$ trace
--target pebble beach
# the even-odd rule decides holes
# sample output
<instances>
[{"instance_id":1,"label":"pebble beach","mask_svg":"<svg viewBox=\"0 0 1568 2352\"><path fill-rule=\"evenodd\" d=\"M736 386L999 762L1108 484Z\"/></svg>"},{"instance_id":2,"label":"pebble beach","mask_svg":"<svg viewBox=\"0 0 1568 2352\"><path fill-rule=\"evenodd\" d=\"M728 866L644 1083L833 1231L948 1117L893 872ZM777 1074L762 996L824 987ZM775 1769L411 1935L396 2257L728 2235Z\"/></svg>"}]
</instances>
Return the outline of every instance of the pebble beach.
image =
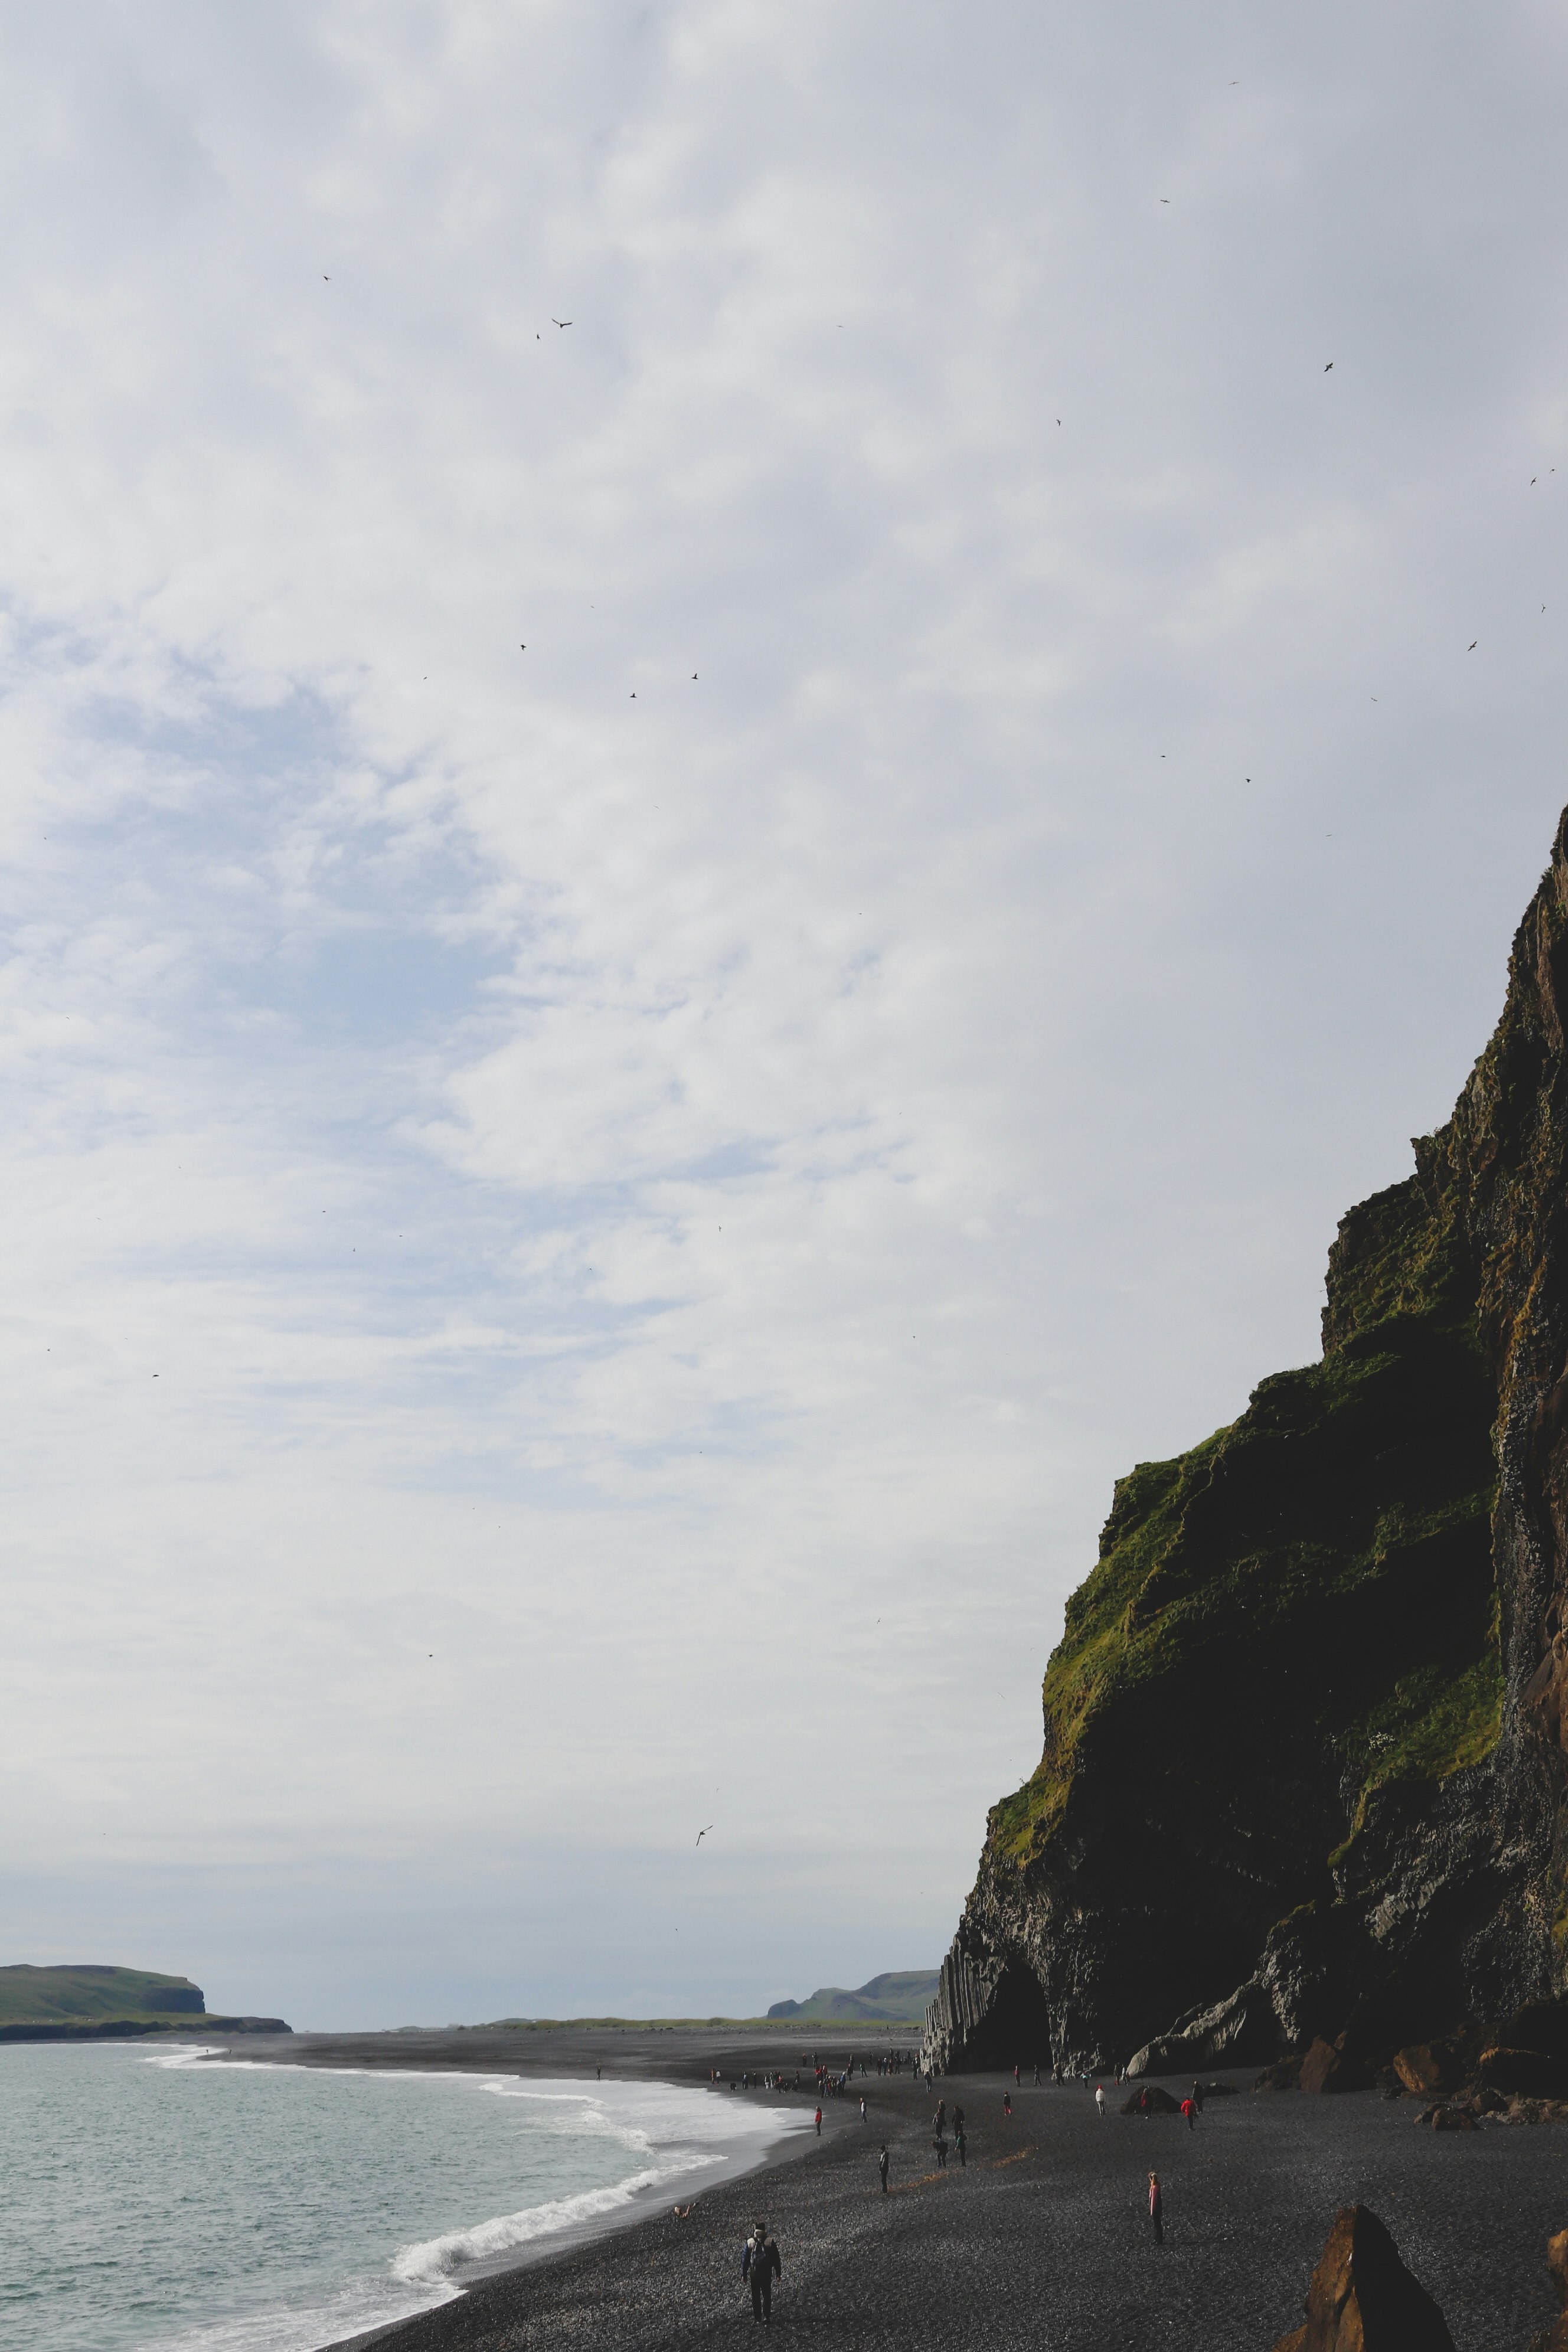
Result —
<instances>
[{"instance_id":1,"label":"pebble beach","mask_svg":"<svg viewBox=\"0 0 1568 2352\"><path fill-rule=\"evenodd\" d=\"M825 2101L823 2137L793 2139L750 2173L702 2194L683 2220L663 2205L628 2224L476 2280L458 2299L365 2339L394 2352L514 2352L592 2343L597 2352L660 2352L734 2341L755 2327L740 2266L750 2225L765 2215L784 2260L772 2325L821 2347L1050 2347L1065 2352L1167 2345L1215 2352L1266 2352L1301 2318L1301 2297L1338 2207L1360 2201L1384 2220L1409 2268L1439 2303L1459 2352L1520 2352L1557 2311L1543 2257L1548 2234L1568 2223L1568 2128L1496 2126L1468 2135L1437 2135L1417 2124L1418 2104L1370 2092L1331 2096L1253 2093L1254 2070L1213 2075L1235 2094L1210 2100L1193 2131L1178 2117L1124 2116L1111 2091L1103 2118L1084 2084L1035 2086L1028 2069L1019 2088L1003 2074L951 2076L928 2092L907 2075L856 2077L854 2095ZM852 2048L848 2037L703 2030L294 2038L264 2053L281 2063L465 2066L524 2074L655 2077L689 2084L805 2066L813 2053L841 2066ZM939 2096L965 2108L968 2163L937 2168L931 2125ZM1153 2243L1145 2202L1151 2168L1163 2182L1165 2244ZM780 2104L780 2094L724 2088L713 2095ZM889 2193L879 2186L877 2150L889 2146ZM875 2064L878 2044L853 2045Z\"/></svg>"}]
</instances>

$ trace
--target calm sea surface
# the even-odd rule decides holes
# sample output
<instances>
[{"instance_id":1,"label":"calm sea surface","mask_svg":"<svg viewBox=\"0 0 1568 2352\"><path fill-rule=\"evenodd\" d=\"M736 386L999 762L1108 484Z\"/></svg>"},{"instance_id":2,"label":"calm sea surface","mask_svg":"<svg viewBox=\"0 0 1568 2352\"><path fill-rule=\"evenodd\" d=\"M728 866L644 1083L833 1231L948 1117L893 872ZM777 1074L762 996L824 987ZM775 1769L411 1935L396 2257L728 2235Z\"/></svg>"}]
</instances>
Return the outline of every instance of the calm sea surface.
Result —
<instances>
[{"instance_id":1,"label":"calm sea surface","mask_svg":"<svg viewBox=\"0 0 1568 2352\"><path fill-rule=\"evenodd\" d=\"M467 2267L610 2219L666 2182L717 2178L803 2120L801 2110L762 2109L721 2094L649 2084L524 2081L507 2076L315 2071L201 2062L194 2053L121 2046L0 2045L0 2347L23 2352L301 2352L448 2298Z\"/></svg>"}]
</instances>

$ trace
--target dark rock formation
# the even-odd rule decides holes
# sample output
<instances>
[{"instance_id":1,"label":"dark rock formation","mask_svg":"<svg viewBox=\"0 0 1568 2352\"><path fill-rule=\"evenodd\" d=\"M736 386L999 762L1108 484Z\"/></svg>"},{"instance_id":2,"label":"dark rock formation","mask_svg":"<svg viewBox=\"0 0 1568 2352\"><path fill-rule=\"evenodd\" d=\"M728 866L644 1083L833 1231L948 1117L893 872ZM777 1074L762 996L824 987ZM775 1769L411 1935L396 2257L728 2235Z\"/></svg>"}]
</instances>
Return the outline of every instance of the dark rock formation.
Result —
<instances>
[{"instance_id":1,"label":"dark rock formation","mask_svg":"<svg viewBox=\"0 0 1568 2352\"><path fill-rule=\"evenodd\" d=\"M1415 1143L1416 1173L1349 1213L1331 1252L1321 1361L1264 1381L1239 1419L1176 1461L1141 1465L1118 1485L1096 1567L1071 1600L1044 1685L1045 1752L1034 1776L991 1812L978 1874L927 2018L926 2055L946 2070L1049 2057L1068 2068L1253 2063L1352 2031L1363 2059L1433 2037L1468 2018L1494 2025L1568 1985L1568 815L1548 871L1515 937L1503 1017L1444 1129Z\"/></svg>"},{"instance_id":2,"label":"dark rock formation","mask_svg":"<svg viewBox=\"0 0 1568 2352\"><path fill-rule=\"evenodd\" d=\"M1136 2088L1122 2105L1121 2113L1126 2116L1140 2115L1147 2116L1180 2115L1180 2102L1159 2085L1151 2084Z\"/></svg>"},{"instance_id":3,"label":"dark rock formation","mask_svg":"<svg viewBox=\"0 0 1568 2352\"><path fill-rule=\"evenodd\" d=\"M1405 2267L1384 2226L1366 2209L1359 2205L1340 2210L1311 2279L1305 2304L1306 2325L1279 2339L1273 2352L1455 2352L1452 2337L1436 2305Z\"/></svg>"}]
</instances>

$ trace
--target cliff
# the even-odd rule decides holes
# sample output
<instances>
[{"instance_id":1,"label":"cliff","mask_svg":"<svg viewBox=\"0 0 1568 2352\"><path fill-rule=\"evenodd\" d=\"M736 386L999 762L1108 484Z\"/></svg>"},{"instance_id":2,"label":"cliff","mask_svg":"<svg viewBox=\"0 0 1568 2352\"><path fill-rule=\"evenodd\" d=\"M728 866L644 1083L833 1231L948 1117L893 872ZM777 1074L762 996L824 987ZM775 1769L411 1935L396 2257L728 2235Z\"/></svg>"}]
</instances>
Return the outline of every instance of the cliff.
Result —
<instances>
[{"instance_id":1,"label":"cliff","mask_svg":"<svg viewBox=\"0 0 1568 2352\"><path fill-rule=\"evenodd\" d=\"M1415 1173L1348 1213L1330 1254L1321 1361L1263 1381L1238 1420L1173 1462L1141 1465L1118 1484L1095 1568L1072 1598L1044 1680L1044 1753L1028 1782L991 1811L980 1868L926 2021L927 2057L947 2070L1047 2057L1068 2068L1251 2061L1348 2031L1369 2047L1504 2017L1568 1984L1568 1832L1563 1716L1568 1684L1568 811L1547 872L1514 938L1503 1016L1445 1129L1415 1142Z\"/></svg>"},{"instance_id":2,"label":"cliff","mask_svg":"<svg viewBox=\"0 0 1568 2352\"><path fill-rule=\"evenodd\" d=\"M282 2020L218 2016L206 2012L203 1990L188 1979L105 1964L17 1965L0 1967L0 2042L129 2038L153 2032L197 2026L227 2032L288 2032Z\"/></svg>"}]
</instances>

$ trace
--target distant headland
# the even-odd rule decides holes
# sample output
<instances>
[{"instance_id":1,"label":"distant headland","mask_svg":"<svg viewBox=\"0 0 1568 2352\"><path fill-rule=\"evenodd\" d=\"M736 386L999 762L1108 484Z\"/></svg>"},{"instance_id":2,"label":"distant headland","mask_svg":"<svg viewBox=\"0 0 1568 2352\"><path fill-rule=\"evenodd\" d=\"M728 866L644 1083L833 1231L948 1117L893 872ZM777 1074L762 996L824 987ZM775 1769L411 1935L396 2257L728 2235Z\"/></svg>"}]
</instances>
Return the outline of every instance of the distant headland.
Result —
<instances>
[{"instance_id":1,"label":"distant headland","mask_svg":"<svg viewBox=\"0 0 1568 2352\"><path fill-rule=\"evenodd\" d=\"M164 2032L188 2032L195 2027L228 2032L286 2033L291 2029L280 2019L209 2013L202 1989L188 1979L105 1963L47 1966L0 1965L0 2042L72 2041L139 2037Z\"/></svg>"},{"instance_id":2,"label":"distant headland","mask_svg":"<svg viewBox=\"0 0 1568 2352\"><path fill-rule=\"evenodd\" d=\"M940 1979L938 1970L882 1972L854 1990L821 1986L805 2001L783 2000L769 2007L768 2020L778 2021L908 2023L921 2021L937 1993Z\"/></svg>"}]
</instances>

